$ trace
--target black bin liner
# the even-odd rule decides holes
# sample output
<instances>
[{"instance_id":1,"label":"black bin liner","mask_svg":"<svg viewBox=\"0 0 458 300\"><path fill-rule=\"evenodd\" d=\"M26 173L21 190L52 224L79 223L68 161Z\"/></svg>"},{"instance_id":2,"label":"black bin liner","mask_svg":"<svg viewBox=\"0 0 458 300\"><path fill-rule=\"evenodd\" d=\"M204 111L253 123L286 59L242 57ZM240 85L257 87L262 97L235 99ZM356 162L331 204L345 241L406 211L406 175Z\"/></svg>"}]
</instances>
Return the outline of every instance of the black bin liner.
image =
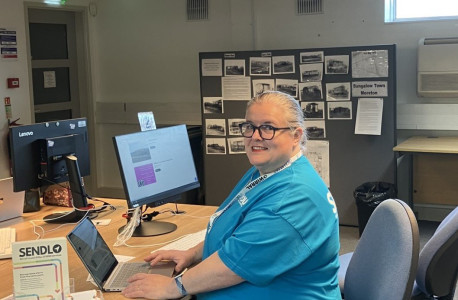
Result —
<instances>
[{"instance_id":1,"label":"black bin liner","mask_svg":"<svg viewBox=\"0 0 458 300\"><path fill-rule=\"evenodd\" d=\"M358 215L358 220L359 232L360 236L361 236L368 221L372 213L379 204L383 201L387 199L393 198L397 198L397 190L395 185L390 183L384 182L366 182L359 186L354 190L354 197L356 202Z\"/></svg>"}]
</instances>

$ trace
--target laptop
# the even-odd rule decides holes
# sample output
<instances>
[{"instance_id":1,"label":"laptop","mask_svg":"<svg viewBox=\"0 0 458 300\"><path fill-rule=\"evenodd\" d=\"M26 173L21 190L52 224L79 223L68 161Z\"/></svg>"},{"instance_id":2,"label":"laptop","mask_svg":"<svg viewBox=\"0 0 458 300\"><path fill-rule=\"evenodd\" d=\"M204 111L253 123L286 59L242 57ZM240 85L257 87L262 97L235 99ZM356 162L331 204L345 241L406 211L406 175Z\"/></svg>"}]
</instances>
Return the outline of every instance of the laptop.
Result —
<instances>
[{"instance_id":1,"label":"laptop","mask_svg":"<svg viewBox=\"0 0 458 300\"><path fill-rule=\"evenodd\" d=\"M67 239L96 283L100 290L109 292L114 291L122 291L128 284L127 279L134 274L141 273L158 274L171 277L173 275L175 264L174 262L167 262L161 263L152 267L146 262L118 262L114 255L90 219L86 217L67 235Z\"/></svg>"},{"instance_id":2,"label":"laptop","mask_svg":"<svg viewBox=\"0 0 458 300\"><path fill-rule=\"evenodd\" d=\"M13 177L8 177L10 178L0 179L0 221L3 221L22 216L24 205L24 199L25 193L24 191L18 192L13 192Z\"/></svg>"}]
</instances>

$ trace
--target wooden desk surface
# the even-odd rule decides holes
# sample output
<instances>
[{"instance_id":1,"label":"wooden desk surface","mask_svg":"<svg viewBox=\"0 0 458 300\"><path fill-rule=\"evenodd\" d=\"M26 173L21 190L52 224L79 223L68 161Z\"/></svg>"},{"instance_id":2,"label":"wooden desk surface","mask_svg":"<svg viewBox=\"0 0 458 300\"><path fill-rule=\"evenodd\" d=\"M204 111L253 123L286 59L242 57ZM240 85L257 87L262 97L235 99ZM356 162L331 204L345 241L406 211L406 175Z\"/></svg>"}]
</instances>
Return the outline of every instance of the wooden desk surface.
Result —
<instances>
[{"instance_id":1,"label":"wooden desk surface","mask_svg":"<svg viewBox=\"0 0 458 300\"><path fill-rule=\"evenodd\" d=\"M415 136L417 137L412 137L401 143L393 148L394 151L403 152L418 152L431 153L458 154L458 137L435 137Z\"/></svg>"},{"instance_id":2,"label":"wooden desk surface","mask_svg":"<svg viewBox=\"0 0 458 300\"><path fill-rule=\"evenodd\" d=\"M169 234L153 237L143 237L131 238L128 242L129 245L143 245L146 247L133 248L124 246L116 247L112 247L116 240L118 228L125 224L125 220L121 215L126 211L126 204L125 200L109 199L103 199L111 204L119 208L115 211L106 210L100 213L97 219L111 219L111 223L106 226L96 226L104 239L110 247L114 254L134 256L136 261L140 261L152 250L159 248L164 245L152 246L147 246L168 241L189 233L195 232L205 228L210 216L217 208L213 206L207 206L183 204L179 204L179 209L186 211L186 214L180 215L174 215L167 213L158 215L154 220L162 220L174 223L178 226L177 230ZM65 208L48 206L43 206L39 212L29 213L25 213L22 218L22 222L17 222L14 226L7 223L0 222L0 227L9 226L16 228L17 236L17 241L29 240L36 239L31 221L36 219L35 224L43 227L46 232L44 238L60 237L65 236L73 229L74 224L65 225L53 231L62 224L48 224L38 220L54 211L62 211L67 209ZM70 244L68 244L69 277L74 278L75 292L88 290L99 289L94 285L87 281L88 272L79 259ZM13 284L12 263L12 259L4 259L0 261L0 272L1 276L0 289L0 299L13 293ZM104 293L104 299L127 299L119 293L111 292L109 293ZM150 210L161 211L165 209L175 209L175 204L167 204Z\"/></svg>"}]
</instances>

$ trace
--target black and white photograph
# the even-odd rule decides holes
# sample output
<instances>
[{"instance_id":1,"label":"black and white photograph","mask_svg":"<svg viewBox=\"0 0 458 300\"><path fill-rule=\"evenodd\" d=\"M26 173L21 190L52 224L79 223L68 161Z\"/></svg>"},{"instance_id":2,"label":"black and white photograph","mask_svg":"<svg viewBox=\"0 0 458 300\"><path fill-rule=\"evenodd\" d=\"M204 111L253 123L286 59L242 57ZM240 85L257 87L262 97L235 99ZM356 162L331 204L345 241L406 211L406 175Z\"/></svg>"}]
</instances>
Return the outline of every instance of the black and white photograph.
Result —
<instances>
[{"instance_id":1,"label":"black and white photograph","mask_svg":"<svg viewBox=\"0 0 458 300\"><path fill-rule=\"evenodd\" d=\"M224 113L223 105L223 101L222 97L203 97L203 113L206 114L214 113L216 114L220 114Z\"/></svg>"},{"instance_id":2,"label":"black and white photograph","mask_svg":"<svg viewBox=\"0 0 458 300\"><path fill-rule=\"evenodd\" d=\"M205 123L206 129L206 135L223 136L227 135L226 134L225 119L206 119L206 125Z\"/></svg>"},{"instance_id":3,"label":"black and white photograph","mask_svg":"<svg viewBox=\"0 0 458 300\"><path fill-rule=\"evenodd\" d=\"M241 119L228 119L228 134L231 135L236 135L241 136L241 132L239 126L241 123L245 122L245 119Z\"/></svg>"},{"instance_id":4,"label":"black and white photograph","mask_svg":"<svg viewBox=\"0 0 458 300\"><path fill-rule=\"evenodd\" d=\"M326 138L325 122L326 121L323 120L319 121L305 121L305 124L307 133L307 137L311 139L320 138Z\"/></svg>"},{"instance_id":5,"label":"black and white photograph","mask_svg":"<svg viewBox=\"0 0 458 300\"><path fill-rule=\"evenodd\" d=\"M324 112L325 102L323 101L317 101L315 102L301 102L301 107L303 111L305 119L305 120L316 119L324 119Z\"/></svg>"},{"instance_id":6,"label":"black and white photograph","mask_svg":"<svg viewBox=\"0 0 458 300\"><path fill-rule=\"evenodd\" d=\"M341 102L337 101L330 101L332 102L327 102L328 112L328 119L331 120L335 120L352 119L352 102L350 101L345 101Z\"/></svg>"},{"instance_id":7,"label":"black and white photograph","mask_svg":"<svg viewBox=\"0 0 458 300\"><path fill-rule=\"evenodd\" d=\"M294 56L292 55L290 56L276 56L272 57L273 69L273 74L282 74L295 73L295 67Z\"/></svg>"},{"instance_id":8,"label":"black and white photograph","mask_svg":"<svg viewBox=\"0 0 458 300\"><path fill-rule=\"evenodd\" d=\"M309 100L319 100L323 99L322 92L322 86L321 82L302 82L304 83L299 83L299 92L300 100L306 101Z\"/></svg>"},{"instance_id":9,"label":"black and white photograph","mask_svg":"<svg viewBox=\"0 0 458 300\"><path fill-rule=\"evenodd\" d=\"M340 83L327 83L326 86L326 100L331 101L346 101L350 100L351 91L351 87L350 82L344 82Z\"/></svg>"},{"instance_id":10,"label":"black and white photograph","mask_svg":"<svg viewBox=\"0 0 458 300\"><path fill-rule=\"evenodd\" d=\"M244 139L243 137L241 138L228 138L228 142L229 154L241 154L246 153L244 143Z\"/></svg>"},{"instance_id":11,"label":"black and white photograph","mask_svg":"<svg viewBox=\"0 0 458 300\"><path fill-rule=\"evenodd\" d=\"M273 79L254 79L256 80L252 80L253 90L253 97L254 97L264 92L269 91L274 91L275 89L275 80Z\"/></svg>"},{"instance_id":12,"label":"black and white photograph","mask_svg":"<svg viewBox=\"0 0 458 300\"><path fill-rule=\"evenodd\" d=\"M314 63L323 62L323 59L324 55L323 51L318 51L316 52L301 52L300 55L300 62L301 64L305 64Z\"/></svg>"},{"instance_id":13,"label":"black and white photograph","mask_svg":"<svg viewBox=\"0 0 458 300\"><path fill-rule=\"evenodd\" d=\"M326 56L325 59L325 74L348 74L349 68L349 56L347 55L342 55L338 56Z\"/></svg>"},{"instance_id":14,"label":"black and white photograph","mask_svg":"<svg viewBox=\"0 0 458 300\"><path fill-rule=\"evenodd\" d=\"M292 96L293 97L297 98L297 93L298 81L293 79L276 79L276 90L279 91L283 92Z\"/></svg>"},{"instance_id":15,"label":"black and white photograph","mask_svg":"<svg viewBox=\"0 0 458 300\"><path fill-rule=\"evenodd\" d=\"M225 68L224 67L225 74L223 75L228 76L245 76L245 60L235 60L230 59L232 60L224 60Z\"/></svg>"},{"instance_id":16,"label":"black and white photograph","mask_svg":"<svg viewBox=\"0 0 458 300\"><path fill-rule=\"evenodd\" d=\"M251 57L250 60L250 75L255 76L270 76L271 74L271 61L272 63L271 57Z\"/></svg>"},{"instance_id":17,"label":"black and white photograph","mask_svg":"<svg viewBox=\"0 0 458 300\"><path fill-rule=\"evenodd\" d=\"M224 138L207 138L205 139L206 147L206 154L226 154L226 139Z\"/></svg>"},{"instance_id":18,"label":"black and white photograph","mask_svg":"<svg viewBox=\"0 0 458 300\"><path fill-rule=\"evenodd\" d=\"M301 64L300 66L301 82L320 81L322 81L323 69L323 65L322 63L318 63L316 64Z\"/></svg>"}]
</instances>

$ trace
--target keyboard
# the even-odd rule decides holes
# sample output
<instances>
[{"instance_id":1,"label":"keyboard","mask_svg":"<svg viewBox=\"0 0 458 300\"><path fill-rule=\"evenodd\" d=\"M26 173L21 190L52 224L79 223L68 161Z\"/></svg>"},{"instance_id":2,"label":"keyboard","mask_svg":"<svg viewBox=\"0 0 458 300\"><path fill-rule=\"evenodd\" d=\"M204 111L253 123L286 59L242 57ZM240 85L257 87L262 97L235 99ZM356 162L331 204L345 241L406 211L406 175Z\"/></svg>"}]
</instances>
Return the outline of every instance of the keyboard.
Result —
<instances>
[{"instance_id":1,"label":"keyboard","mask_svg":"<svg viewBox=\"0 0 458 300\"><path fill-rule=\"evenodd\" d=\"M158 249L151 251L154 252L160 250L186 250L195 246L201 242L205 240L206 229L200 231L186 235L183 237L164 246Z\"/></svg>"},{"instance_id":2,"label":"keyboard","mask_svg":"<svg viewBox=\"0 0 458 300\"><path fill-rule=\"evenodd\" d=\"M16 229L11 227L6 227L4 228L0 228L0 259L11 258L12 256L12 243L16 241Z\"/></svg>"}]
</instances>

